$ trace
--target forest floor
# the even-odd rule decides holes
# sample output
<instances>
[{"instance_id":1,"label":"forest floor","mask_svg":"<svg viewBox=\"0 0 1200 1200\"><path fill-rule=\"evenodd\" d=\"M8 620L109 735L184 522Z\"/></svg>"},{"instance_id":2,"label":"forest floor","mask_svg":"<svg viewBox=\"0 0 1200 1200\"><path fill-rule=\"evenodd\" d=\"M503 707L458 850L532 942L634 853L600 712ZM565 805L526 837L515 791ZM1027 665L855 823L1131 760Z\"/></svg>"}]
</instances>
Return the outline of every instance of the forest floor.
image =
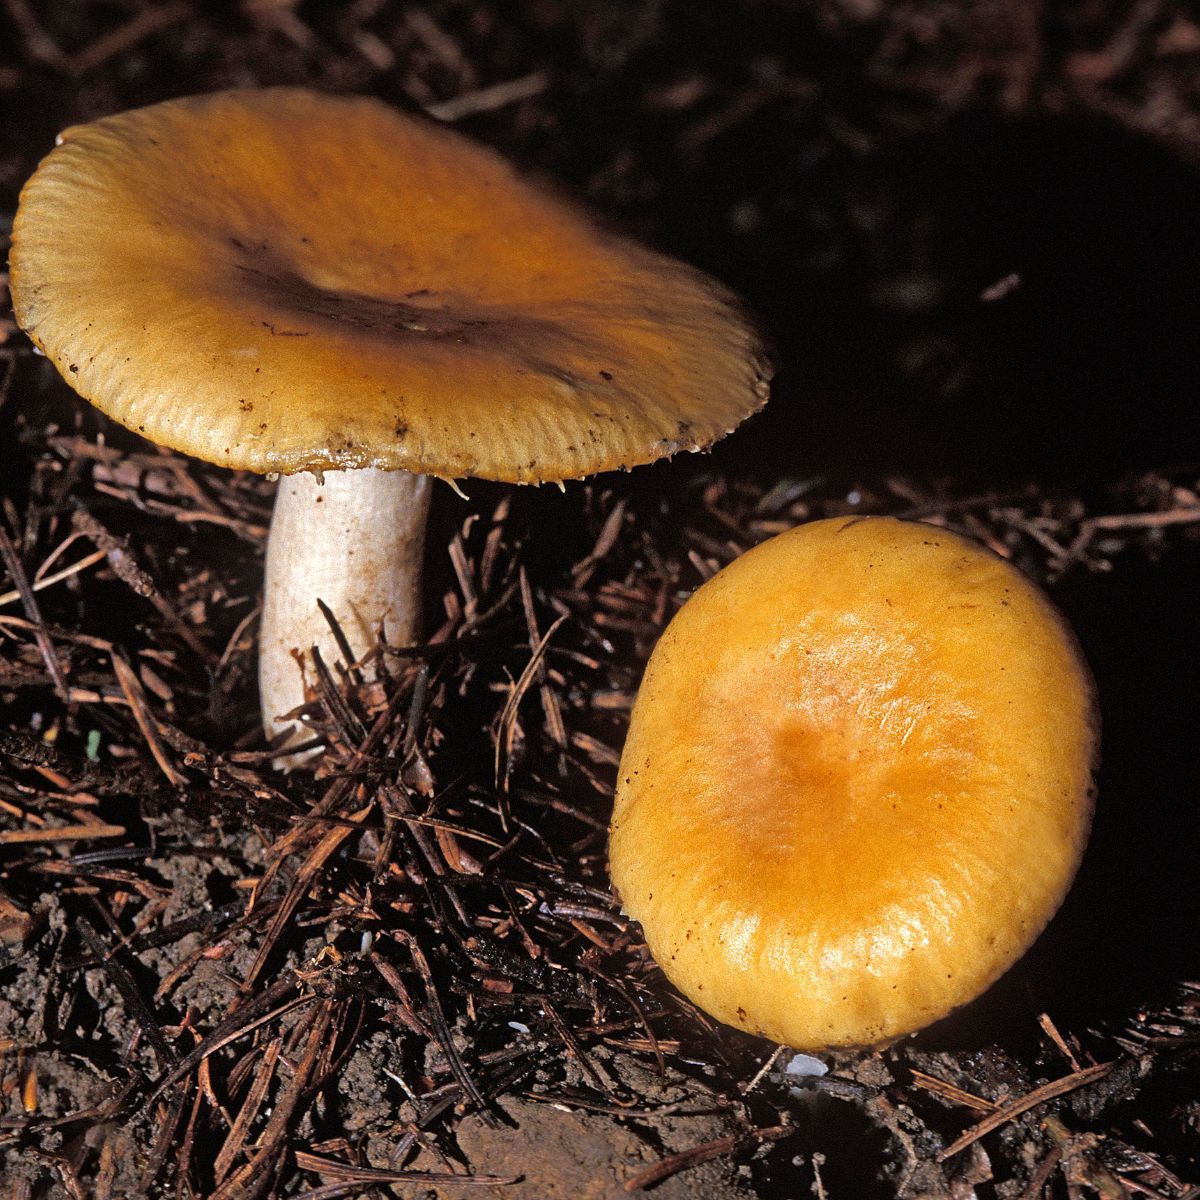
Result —
<instances>
[{"instance_id":1,"label":"forest floor","mask_svg":"<svg viewBox=\"0 0 1200 1200\"><path fill-rule=\"evenodd\" d=\"M772 339L779 375L771 404L712 453L551 490L466 482L467 499L437 490L427 553L427 639L384 686L327 680L310 713L328 748L312 770L274 771L258 725L254 646L273 482L178 456L113 425L77 397L0 311L0 1198L496 1196L928 1197L1200 1197L1200 940L1197 936L1200 487L1196 297L1200 290L1200 29L1181 4L1110 6L821 0L716 4L356 0L352 3L5 0L0 6L0 220L10 226L19 188L65 125L188 92L278 82L369 93L451 123L582 198L612 223L719 276L742 293ZM979 1001L890 1048L804 1057L714 1023L667 984L608 889L605 836L624 729L645 661L666 622L695 586L753 544L810 518L882 512L935 522L981 540L1041 582L1072 621L1098 681L1105 732L1095 830L1076 888L1035 948Z\"/></svg>"}]
</instances>

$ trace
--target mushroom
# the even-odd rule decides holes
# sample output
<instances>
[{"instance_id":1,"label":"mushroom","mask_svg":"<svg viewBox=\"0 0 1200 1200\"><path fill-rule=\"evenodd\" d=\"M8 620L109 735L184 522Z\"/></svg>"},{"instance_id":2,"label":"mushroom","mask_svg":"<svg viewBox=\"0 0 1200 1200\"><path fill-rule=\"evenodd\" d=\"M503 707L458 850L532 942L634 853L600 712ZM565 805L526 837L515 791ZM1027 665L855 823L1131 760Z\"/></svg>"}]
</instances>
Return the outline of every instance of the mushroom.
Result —
<instances>
[{"instance_id":1,"label":"mushroom","mask_svg":"<svg viewBox=\"0 0 1200 1200\"><path fill-rule=\"evenodd\" d=\"M1098 729L1093 683L1071 631L1047 598L1016 569L977 545L942 529L885 518L823 520L802 526L752 549L699 588L672 620L652 654L636 701L619 770L610 846L612 881L667 977L698 1005L723 1021L800 1049L874 1044L923 1027L978 995L1020 957L1057 910L1078 867L1090 825Z\"/></svg>"},{"instance_id":2,"label":"mushroom","mask_svg":"<svg viewBox=\"0 0 1200 1200\"><path fill-rule=\"evenodd\" d=\"M76 390L109 416L157 443L231 468L282 474L269 541L260 648L260 687L265 727L271 734L299 733L286 716L306 699L299 658L315 645L330 662L339 654L319 599L335 614L356 657L370 653L379 638L403 646L419 634L421 566L430 477L472 476L517 483L560 481L707 447L765 402L768 370L759 339L727 290L697 271L597 228L572 207L529 184L495 153L367 97L330 97L295 88L232 91L175 100L70 128L24 188L13 231L11 289L18 322Z\"/></svg>"}]
</instances>

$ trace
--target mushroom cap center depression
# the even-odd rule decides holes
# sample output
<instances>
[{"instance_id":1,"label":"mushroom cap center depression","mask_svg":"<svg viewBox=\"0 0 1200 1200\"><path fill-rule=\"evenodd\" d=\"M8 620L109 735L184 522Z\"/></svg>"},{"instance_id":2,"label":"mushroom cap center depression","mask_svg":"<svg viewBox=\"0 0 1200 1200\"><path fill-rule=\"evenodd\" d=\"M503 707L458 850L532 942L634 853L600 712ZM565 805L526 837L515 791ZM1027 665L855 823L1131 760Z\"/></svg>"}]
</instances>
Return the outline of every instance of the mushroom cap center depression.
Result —
<instances>
[{"instance_id":1,"label":"mushroom cap center depression","mask_svg":"<svg viewBox=\"0 0 1200 1200\"><path fill-rule=\"evenodd\" d=\"M796 894L796 861L805 862L804 893L814 898L826 889L850 895L877 896L880 886L912 896L911 880L881 876L880 854L892 857L899 845L943 842L950 821L976 821L995 807L979 785L979 773L992 774L981 757L986 740L970 697L946 672L931 678L933 649L916 630L872 627L868 619L846 618L839 632L794 630L765 652L754 669L724 673L719 668L699 685L696 703L708 719L724 713L721 731L697 729L697 756L707 760L713 773L738 780L737 788L712 792L713 818L728 832L730 857L756 863L763 887ZM772 697L769 710L748 700L749 695Z\"/></svg>"}]
</instances>

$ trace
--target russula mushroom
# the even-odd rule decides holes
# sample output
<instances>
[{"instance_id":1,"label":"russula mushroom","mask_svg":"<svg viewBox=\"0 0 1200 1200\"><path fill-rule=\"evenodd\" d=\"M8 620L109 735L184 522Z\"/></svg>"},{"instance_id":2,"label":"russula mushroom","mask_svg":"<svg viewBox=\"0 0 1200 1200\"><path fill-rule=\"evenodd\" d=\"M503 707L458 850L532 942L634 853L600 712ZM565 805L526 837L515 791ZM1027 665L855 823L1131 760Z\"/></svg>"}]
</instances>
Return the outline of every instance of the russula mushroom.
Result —
<instances>
[{"instance_id":1,"label":"russula mushroom","mask_svg":"<svg viewBox=\"0 0 1200 1200\"><path fill-rule=\"evenodd\" d=\"M1018 570L983 548L939 528L883 518L814 521L752 549L699 588L672 620L652 655L635 705L619 772L610 846L613 883L667 977L703 1009L732 1025L802 1049L874 1043L921 1028L978 995L1025 951L1060 905L1077 868L1089 829L1098 731L1092 679L1064 618Z\"/></svg>"},{"instance_id":2,"label":"russula mushroom","mask_svg":"<svg viewBox=\"0 0 1200 1200\"><path fill-rule=\"evenodd\" d=\"M430 122L405 116L372 99L270 89L226 92L165 102L68 129L23 190L13 232L11 287L17 320L75 389L111 417L161 445L233 468L283 474L270 535L260 655L260 685L265 726L273 733L292 728L282 718L306 698L297 658L315 644L330 663L340 657L318 599L329 605L357 656L369 652L379 636L401 645L416 637L429 476L471 476L518 483L561 481L708 446L765 403L768 371L760 342L728 291L697 271L597 228L570 206L527 183L503 159Z\"/></svg>"}]
</instances>

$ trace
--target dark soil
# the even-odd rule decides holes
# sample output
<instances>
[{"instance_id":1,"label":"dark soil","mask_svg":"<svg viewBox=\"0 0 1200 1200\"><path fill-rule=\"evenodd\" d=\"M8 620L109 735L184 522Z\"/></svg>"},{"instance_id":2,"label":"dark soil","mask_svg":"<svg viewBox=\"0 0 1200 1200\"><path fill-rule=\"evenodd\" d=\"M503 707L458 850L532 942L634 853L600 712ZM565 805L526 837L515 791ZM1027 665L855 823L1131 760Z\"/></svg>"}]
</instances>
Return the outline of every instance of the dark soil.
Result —
<instances>
[{"instance_id":1,"label":"dark soil","mask_svg":"<svg viewBox=\"0 0 1200 1200\"><path fill-rule=\"evenodd\" d=\"M0 7L0 219L10 222L20 186L63 126L141 103L230 85L300 83L424 107L590 202L605 219L720 276L744 294L774 342L779 370L772 404L713 453L553 491L468 484L469 501L438 492L428 550L429 637L384 689L332 676L310 709L327 750L315 772L274 773L256 722L254 628L273 484L163 452L107 422L73 393L0 315L0 591L21 593L0 603L0 1197L455 1196L610 1197L647 1187L665 1197L1200 1197L1200 942L1197 931L1200 532L1197 295L1200 290L1200 26L1185 5L815 1L344 3L6 0ZM982 539L1045 585L1073 622L1099 681L1105 732L1096 829L1076 889L1034 950L981 999L932 1028L883 1050L822 1055L823 1075L785 1050L713 1024L668 986L608 892L604 837L623 730L644 662L666 620L699 582L753 543L813 516L862 512L919 516Z\"/></svg>"}]
</instances>

